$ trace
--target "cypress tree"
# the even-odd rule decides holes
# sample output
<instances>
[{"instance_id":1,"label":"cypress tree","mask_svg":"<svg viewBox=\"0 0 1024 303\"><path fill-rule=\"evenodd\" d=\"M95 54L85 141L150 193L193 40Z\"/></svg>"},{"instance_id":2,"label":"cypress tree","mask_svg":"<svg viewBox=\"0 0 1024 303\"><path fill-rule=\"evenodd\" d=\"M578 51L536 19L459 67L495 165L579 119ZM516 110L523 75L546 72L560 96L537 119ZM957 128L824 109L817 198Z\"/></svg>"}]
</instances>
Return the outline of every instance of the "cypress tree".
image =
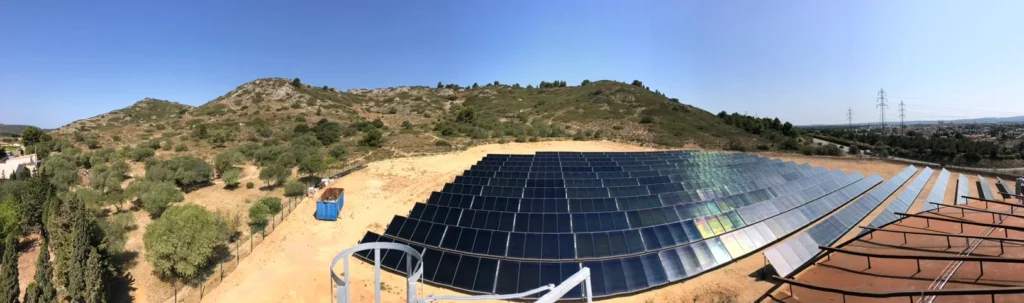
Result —
<instances>
[{"instance_id":1,"label":"cypress tree","mask_svg":"<svg viewBox=\"0 0 1024 303\"><path fill-rule=\"evenodd\" d=\"M16 247L18 243L16 236L12 235L8 235L5 244L0 271L0 299L4 302L19 302L20 297L20 293L18 277L18 256Z\"/></svg>"},{"instance_id":2,"label":"cypress tree","mask_svg":"<svg viewBox=\"0 0 1024 303\"><path fill-rule=\"evenodd\" d=\"M91 247L85 267L85 285L84 302L89 303L105 303L105 279L103 262L100 255L95 247Z\"/></svg>"},{"instance_id":3,"label":"cypress tree","mask_svg":"<svg viewBox=\"0 0 1024 303\"><path fill-rule=\"evenodd\" d=\"M26 290L24 303L43 303L56 302L57 298L56 290L52 281L53 276L48 247L48 242L44 241L41 247L39 256L36 262L36 271L34 280Z\"/></svg>"},{"instance_id":4,"label":"cypress tree","mask_svg":"<svg viewBox=\"0 0 1024 303\"><path fill-rule=\"evenodd\" d=\"M25 296L23 302L26 303L33 303L44 302L39 299L40 295L41 296L36 282L29 282L31 283L27 286Z\"/></svg>"}]
</instances>

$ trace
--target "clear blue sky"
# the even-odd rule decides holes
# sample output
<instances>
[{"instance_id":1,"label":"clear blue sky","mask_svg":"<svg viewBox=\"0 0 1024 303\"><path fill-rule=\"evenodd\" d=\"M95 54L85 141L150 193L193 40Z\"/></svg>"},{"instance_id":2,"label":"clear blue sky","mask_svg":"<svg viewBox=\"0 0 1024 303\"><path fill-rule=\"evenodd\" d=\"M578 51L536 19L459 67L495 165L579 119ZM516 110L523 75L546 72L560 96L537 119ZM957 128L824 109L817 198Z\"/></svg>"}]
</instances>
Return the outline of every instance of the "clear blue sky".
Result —
<instances>
[{"instance_id":1,"label":"clear blue sky","mask_svg":"<svg viewBox=\"0 0 1024 303\"><path fill-rule=\"evenodd\" d=\"M884 86L892 103L887 120L897 119L896 103L906 101L908 120L1024 115L1024 1L402 1L3 1L0 12L0 123L55 127L132 104L146 96L199 105L253 79L264 77L300 77L303 82L345 89L447 83L491 82L536 84L543 80L565 80L574 85L585 79L638 80L669 95L712 112L723 110L777 117L799 124L846 122L846 109L853 107L855 123L877 121L878 113L874 106L875 93Z\"/></svg>"}]
</instances>

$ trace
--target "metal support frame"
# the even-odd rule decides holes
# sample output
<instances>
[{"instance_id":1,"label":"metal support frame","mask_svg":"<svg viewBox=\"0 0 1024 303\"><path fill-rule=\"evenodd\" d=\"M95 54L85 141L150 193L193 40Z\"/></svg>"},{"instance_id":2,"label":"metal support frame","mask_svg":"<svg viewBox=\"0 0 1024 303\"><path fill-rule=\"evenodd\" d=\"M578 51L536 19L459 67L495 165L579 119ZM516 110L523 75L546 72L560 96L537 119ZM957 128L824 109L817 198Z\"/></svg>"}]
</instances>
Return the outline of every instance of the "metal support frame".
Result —
<instances>
[{"instance_id":1,"label":"metal support frame","mask_svg":"<svg viewBox=\"0 0 1024 303\"><path fill-rule=\"evenodd\" d=\"M590 268L585 267L558 285L550 284L520 293L496 295L456 296L436 296L432 295L422 299L417 299L416 287L423 274L423 268L422 255L411 247L401 243L383 242L372 242L359 244L340 253L332 260L330 269L332 286L331 291L335 291L335 283L337 287L337 303L349 303L350 287L349 263L350 257L356 252L372 250L374 254L373 260L374 272L374 302L381 303L381 256L382 250L398 250L405 253L406 272L411 273L407 278L407 294L406 303L427 303L440 300L463 301L490 300L510 300L523 299L540 293L547 292L535 302L552 303L557 301L578 286L582 286L582 295L586 302L591 303L593 299ZM333 268L344 259L343 270L344 279L339 277Z\"/></svg>"},{"instance_id":2,"label":"metal support frame","mask_svg":"<svg viewBox=\"0 0 1024 303\"><path fill-rule=\"evenodd\" d=\"M382 242L375 242L360 244L345 250L335 256L331 263L330 273L332 282L337 284L337 303L349 303L350 278L349 271L350 256L356 252L368 250L373 250L374 254L374 271L375 277L374 302L381 303L380 287L381 281L380 255L382 249L398 250L405 253L406 259L407 272L411 273L407 279L407 303L416 303L416 283L423 275L422 257L420 253L408 246L403 244ZM344 258L344 278L339 278L333 268ZM414 272L412 257L416 257L416 262L415 270Z\"/></svg>"}]
</instances>

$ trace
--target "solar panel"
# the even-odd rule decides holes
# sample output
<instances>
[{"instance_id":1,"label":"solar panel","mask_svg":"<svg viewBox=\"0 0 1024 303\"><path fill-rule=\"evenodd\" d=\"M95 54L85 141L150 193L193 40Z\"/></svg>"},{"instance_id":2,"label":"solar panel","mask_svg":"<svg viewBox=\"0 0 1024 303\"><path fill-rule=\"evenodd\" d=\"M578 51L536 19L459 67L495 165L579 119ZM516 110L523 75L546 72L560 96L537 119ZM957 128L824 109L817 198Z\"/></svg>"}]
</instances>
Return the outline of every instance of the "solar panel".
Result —
<instances>
[{"instance_id":1,"label":"solar panel","mask_svg":"<svg viewBox=\"0 0 1024 303\"><path fill-rule=\"evenodd\" d=\"M818 246L830 246L888 198L917 172L917 167L909 166L891 179L880 185L882 178L877 175L870 176L847 188L851 190L844 195L852 198L877 185L872 191L862 196L820 223L806 230L765 251L764 254L780 276L786 277L790 276L812 259L819 251ZM797 251L805 252L801 254L794 253Z\"/></svg>"},{"instance_id":2,"label":"solar panel","mask_svg":"<svg viewBox=\"0 0 1024 303\"><path fill-rule=\"evenodd\" d=\"M944 203L944 197L948 182L950 178L950 172L943 168L939 175L927 197L926 202L921 211L929 211L934 209L939 206L931 203Z\"/></svg>"},{"instance_id":3,"label":"solar panel","mask_svg":"<svg viewBox=\"0 0 1024 303\"><path fill-rule=\"evenodd\" d=\"M964 197L969 196L969 182L966 176L962 174L958 174L958 177L956 193L956 198L955 200L957 205L967 204L967 199Z\"/></svg>"},{"instance_id":4,"label":"solar panel","mask_svg":"<svg viewBox=\"0 0 1024 303\"><path fill-rule=\"evenodd\" d=\"M693 277L751 253L824 216L866 190L863 176L742 154L690 151L641 153L539 153L535 155L489 155L424 202L415 204L407 217L395 216L382 235L367 233L363 240L406 243L424 253L424 279L436 284L474 293L514 293L561 281L584 266L591 267L594 296L603 297L639 291ZM401 272L402 253L385 252L383 266ZM568 298L579 298L579 289L569 293ZM372 261L372 254L363 253L359 257Z\"/></svg>"},{"instance_id":5,"label":"solar panel","mask_svg":"<svg viewBox=\"0 0 1024 303\"><path fill-rule=\"evenodd\" d=\"M1005 182L1004 180L997 176L996 179L997 179L996 183L997 189L1004 200L1008 199L1013 197L1013 188L1010 184Z\"/></svg>"},{"instance_id":6,"label":"solar panel","mask_svg":"<svg viewBox=\"0 0 1024 303\"><path fill-rule=\"evenodd\" d=\"M986 179L980 175L978 175L978 179L977 184L979 194L982 199L993 200L994 196L990 188L987 183Z\"/></svg>"},{"instance_id":7,"label":"solar panel","mask_svg":"<svg viewBox=\"0 0 1024 303\"><path fill-rule=\"evenodd\" d=\"M898 212L907 212L914 201L923 189L933 172L932 168L925 168L903 192L899 195L877 216L867 226L875 228L880 228L902 218L902 217L895 214ZM869 231L865 230L860 233L863 234Z\"/></svg>"}]
</instances>

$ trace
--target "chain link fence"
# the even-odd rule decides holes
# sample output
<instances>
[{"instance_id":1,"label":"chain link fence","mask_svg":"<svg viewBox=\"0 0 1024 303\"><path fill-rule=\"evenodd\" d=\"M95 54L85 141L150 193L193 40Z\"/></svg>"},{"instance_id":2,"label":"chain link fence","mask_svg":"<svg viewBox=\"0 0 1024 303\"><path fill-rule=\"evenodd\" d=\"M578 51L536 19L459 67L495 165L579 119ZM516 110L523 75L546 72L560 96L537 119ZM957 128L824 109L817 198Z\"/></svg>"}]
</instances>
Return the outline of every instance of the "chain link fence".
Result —
<instances>
[{"instance_id":1,"label":"chain link fence","mask_svg":"<svg viewBox=\"0 0 1024 303\"><path fill-rule=\"evenodd\" d=\"M172 284L173 296L162 301L169 303L190 303L202 301L204 296L217 286L232 272L239 266L241 261L248 257L259 244L263 243L267 236L271 235L284 221L289 216L303 203L314 202L321 190L315 194L298 199L288 198L281 212L272 216L266 225L261 228L250 230L248 239L240 239L227 245L227 255L221 258L202 276L194 282ZM365 168L365 165L361 164L333 175L332 178L336 179Z\"/></svg>"}]
</instances>

